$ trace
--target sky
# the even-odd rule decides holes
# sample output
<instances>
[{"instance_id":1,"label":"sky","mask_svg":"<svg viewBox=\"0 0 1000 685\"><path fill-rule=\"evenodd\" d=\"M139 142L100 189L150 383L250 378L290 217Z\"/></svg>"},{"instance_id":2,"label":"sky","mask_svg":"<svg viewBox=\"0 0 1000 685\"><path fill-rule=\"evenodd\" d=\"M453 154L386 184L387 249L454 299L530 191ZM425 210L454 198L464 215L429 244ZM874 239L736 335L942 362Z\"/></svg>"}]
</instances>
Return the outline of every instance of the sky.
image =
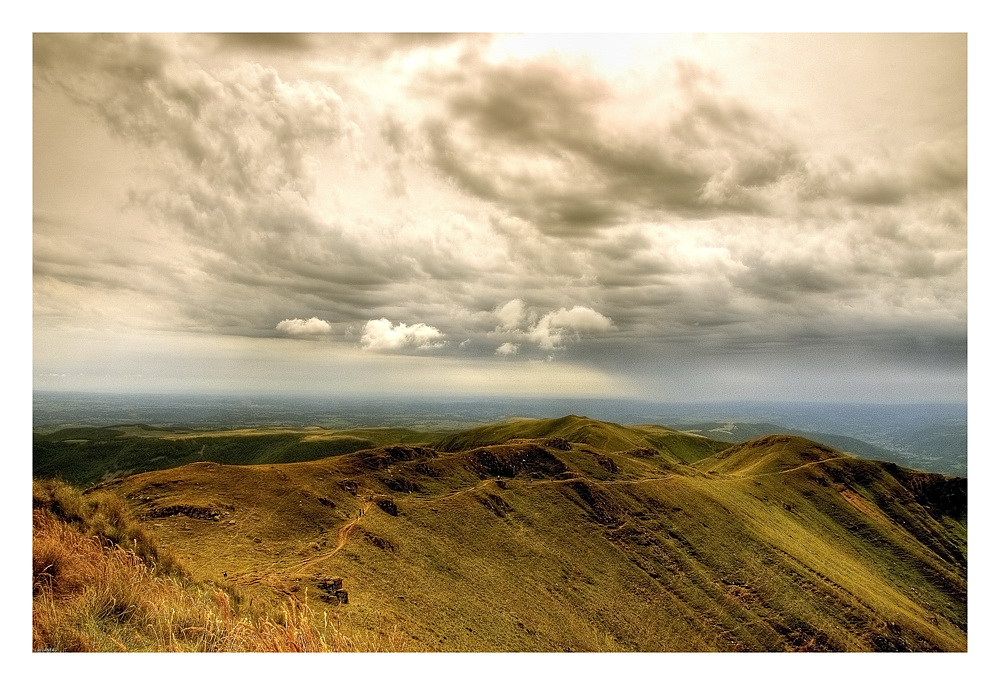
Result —
<instances>
[{"instance_id":1,"label":"sky","mask_svg":"<svg viewBox=\"0 0 1000 685\"><path fill-rule=\"evenodd\" d=\"M968 106L966 34L946 34L201 34L39 34L33 37L32 313L34 390L272 394L615 397L677 401L965 401L967 391L968 303Z\"/></svg>"}]
</instances>

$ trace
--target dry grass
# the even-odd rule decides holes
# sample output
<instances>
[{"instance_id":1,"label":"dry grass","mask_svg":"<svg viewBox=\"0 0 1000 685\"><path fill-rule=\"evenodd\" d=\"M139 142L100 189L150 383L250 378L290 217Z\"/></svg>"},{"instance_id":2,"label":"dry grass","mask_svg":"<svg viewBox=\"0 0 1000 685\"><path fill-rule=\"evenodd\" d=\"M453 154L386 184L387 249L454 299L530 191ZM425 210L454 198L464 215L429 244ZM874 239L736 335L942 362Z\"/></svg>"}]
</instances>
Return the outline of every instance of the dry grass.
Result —
<instances>
[{"instance_id":1,"label":"dry grass","mask_svg":"<svg viewBox=\"0 0 1000 685\"><path fill-rule=\"evenodd\" d=\"M172 471L138 475L109 486L147 514L173 506L209 505L228 514L218 521L179 516L156 518L156 532L193 569L227 583L296 594L320 615L328 608L351 634L376 634L384 626L399 626L408 637L407 649L426 651L866 651L896 649L961 651L965 649L965 582L943 525L919 507L891 509L894 503L909 501L902 487L881 465L812 453L818 449L806 441L776 439L745 450L737 465L760 464L756 475L706 474L686 467L670 468L664 457L602 452L579 443L567 451L539 439L453 453L374 450L322 461L279 466L187 466ZM920 539L856 509L840 492L849 485L874 507L922 532ZM320 600L316 578L342 577L352 599L337 609ZM371 497L393 501L392 511L368 504ZM618 465L614 473L601 464L612 459ZM964 526L953 535L964 540Z\"/></svg>"},{"instance_id":2,"label":"dry grass","mask_svg":"<svg viewBox=\"0 0 1000 685\"><path fill-rule=\"evenodd\" d=\"M276 605L209 582L196 582L127 515L118 520L122 530L114 529L107 513L117 512L122 503L105 493L95 500L75 493L60 483L36 484L36 508L33 515L33 649L38 650L105 652L304 652L343 651L399 651L404 648L401 635L395 632L387 636L359 639L343 633L325 614L317 617L307 605L291 597ZM103 526L117 538L126 530L135 534L133 548L125 548L103 535L86 532Z\"/></svg>"},{"instance_id":3,"label":"dry grass","mask_svg":"<svg viewBox=\"0 0 1000 685\"><path fill-rule=\"evenodd\" d=\"M160 547L149 531L129 513L121 499L109 492L98 492L83 494L62 480L35 480L33 484L33 508L35 512L49 512L55 519L64 521L85 537L100 540L103 544L128 550L154 569L167 574L184 575L184 570L174 555Z\"/></svg>"},{"instance_id":4,"label":"dry grass","mask_svg":"<svg viewBox=\"0 0 1000 685\"><path fill-rule=\"evenodd\" d=\"M966 517L933 513L884 465L844 457L801 438L776 437L726 451L726 458L698 461L695 448L687 452L696 469L645 449L611 452L583 443L550 445L549 436L448 454L391 447L299 464L246 466L195 464L107 483L99 492L120 494L182 561L205 583L171 574L163 590L144 589L137 599L92 600L93 607L70 621L66 607L84 591L60 599L63 622L102 640L90 649L348 650L485 651L959 651L967 650ZM132 525L111 500L82 503L56 489L35 499L86 536L102 517L120 542L99 548L105 555L123 546L140 558L146 546L122 531ZM321 581L340 576L352 601L336 606L320 593ZM601 427L569 417L566 436L580 424L599 442L621 435L616 426ZM36 577L50 572L43 546L36 543ZM158 592L156 616L131 615ZM162 550L151 546L145 565L163 570ZM205 507L222 513L217 519L187 515ZM368 506L373 500L393 502L393 507Z\"/></svg>"}]
</instances>

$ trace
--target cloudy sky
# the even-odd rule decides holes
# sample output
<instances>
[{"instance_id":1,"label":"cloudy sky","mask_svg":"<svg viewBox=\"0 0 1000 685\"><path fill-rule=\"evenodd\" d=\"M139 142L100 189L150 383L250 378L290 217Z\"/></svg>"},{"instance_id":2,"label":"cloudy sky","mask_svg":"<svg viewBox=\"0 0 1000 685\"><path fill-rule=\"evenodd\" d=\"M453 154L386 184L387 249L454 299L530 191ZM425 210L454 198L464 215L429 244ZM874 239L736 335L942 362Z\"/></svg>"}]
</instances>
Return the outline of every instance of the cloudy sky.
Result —
<instances>
[{"instance_id":1,"label":"cloudy sky","mask_svg":"<svg viewBox=\"0 0 1000 685\"><path fill-rule=\"evenodd\" d=\"M33 41L33 384L36 389L277 393L616 396L671 400L963 400L967 381L967 46L964 34L273 35L36 35Z\"/></svg>"}]
</instances>

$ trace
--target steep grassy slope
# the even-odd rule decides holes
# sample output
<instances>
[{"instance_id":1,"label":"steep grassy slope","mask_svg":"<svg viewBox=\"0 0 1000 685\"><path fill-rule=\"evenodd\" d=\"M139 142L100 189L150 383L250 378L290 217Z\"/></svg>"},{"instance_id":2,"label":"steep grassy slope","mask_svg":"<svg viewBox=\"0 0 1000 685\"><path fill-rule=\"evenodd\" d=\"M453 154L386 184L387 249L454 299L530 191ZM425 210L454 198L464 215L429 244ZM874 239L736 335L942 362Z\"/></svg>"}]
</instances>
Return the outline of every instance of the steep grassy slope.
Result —
<instances>
[{"instance_id":1,"label":"steep grassy slope","mask_svg":"<svg viewBox=\"0 0 1000 685\"><path fill-rule=\"evenodd\" d=\"M639 425L630 427L632 431L639 433L654 449L681 463L690 464L701 460L726 448L730 447L733 443L711 438L703 438L697 435L657 425Z\"/></svg>"},{"instance_id":2,"label":"steep grassy slope","mask_svg":"<svg viewBox=\"0 0 1000 685\"><path fill-rule=\"evenodd\" d=\"M627 429L574 416L559 420L488 427L432 448L394 446L295 464L234 466L204 462L133 476L101 486L121 494L185 563L220 582L294 595L315 611L332 611L345 629L378 634L401 630L410 649L496 651L966 650L966 611L964 482L855 459L801 439L780 436L734 447L704 460L669 458L645 441L669 429ZM326 579L342 576L351 601L338 607L324 591Z\"/></svg>"}]
</instances>

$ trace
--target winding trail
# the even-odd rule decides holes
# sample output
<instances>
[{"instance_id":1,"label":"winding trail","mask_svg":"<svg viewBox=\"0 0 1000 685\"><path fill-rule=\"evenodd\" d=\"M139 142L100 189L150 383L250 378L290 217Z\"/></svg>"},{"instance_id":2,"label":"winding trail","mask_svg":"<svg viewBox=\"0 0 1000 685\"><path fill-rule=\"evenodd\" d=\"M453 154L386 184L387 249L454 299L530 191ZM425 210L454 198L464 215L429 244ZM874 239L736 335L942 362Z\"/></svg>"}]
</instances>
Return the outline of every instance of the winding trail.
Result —
<instances>
[{"instance_id":1,"label":"winding trail","mask_svg":"<svg viewBox=\"0 0 1000 685\"><path fill-rule=\"evenodd\" d=\"M310 558L292 566L286 568L285 571L289 573L300 573L305 569L315 564L328 559L337 554L346 544L349 538L351 532L361 521L363 517L370 509L373 503L372 497L370 494L368 499L364 500L360 510L359 515L338 529L337 533L338 545L331 551L322 555Z\"/></svg>"},{"instance_id":2,"label":"winding trail","mask_svg":"<svg viewBox=\"0 0 1000 685\"><path fill-rule=\"evenodd\" d=\"M779 471L739 476L732 476L729 480L740 480L785 474L812 466L836 460L853 459L855 457L845 456L837 456L806 463L787 469Z\"/></svg>"}]
</instances>

